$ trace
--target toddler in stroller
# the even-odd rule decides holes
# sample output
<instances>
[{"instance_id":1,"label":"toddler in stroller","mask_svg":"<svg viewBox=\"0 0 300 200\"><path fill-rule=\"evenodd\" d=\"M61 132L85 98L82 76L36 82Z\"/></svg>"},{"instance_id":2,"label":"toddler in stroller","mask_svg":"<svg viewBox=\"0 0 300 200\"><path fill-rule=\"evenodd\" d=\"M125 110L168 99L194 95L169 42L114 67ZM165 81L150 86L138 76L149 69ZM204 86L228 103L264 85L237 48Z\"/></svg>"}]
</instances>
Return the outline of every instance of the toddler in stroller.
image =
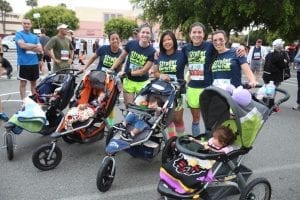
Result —
<instances>
[{"instance_id":1,"label":"toddler in stroller","mask_svg":"<svg viewBox=\"0 0 300 200\"><path fill-rule=\"evenodd\" d=\"M171 147L172 143L168 142L163 151L163 164L160 170L160 180L158 186L158 191L164 199L223 199L227 196L241 193L240 199L254 199L259 196L263 199L269 200L271 196L271 187L269 181L264 178L257 178L253 180L248 184L245 184L252 173L252 171L241 163L243 156L250 151L257 135L264 123L272 112L273 108L269 108L262 102L256 101L255 97L249 102L242 98L238 98L234 95L232 96L226 91L222 89L214 87L209 87L204 90L200 97L200 104L206 131L207 137L211 137L213 133L221 127L226 127L230 128L235 138L233 143L228 151L218 151L211 147L207 149L188 136L179 137L175 141L175 146ZM278 91L283 93L286 96L275 104L277 105L289 99L287 93L283 90L277 89ZM262 188L257 192L256 187ZM233 99L237 98L237 102Z\"/></svg>"},{"instance_id":2,"label":"toddler in stroller","mask_svg":"<svg viewBox=\"0 0 300 200\"><path fill-rule=\"evenodd\" d=\"M137 135L147 129L150 129L150 124L153 124L158 117L162 112L163 102L158 96L150 95L148 99L150 100L141 102L143 107L144 106L145 106L150 109L153 109L155 115L146 121L144 119L140 119L138 115L133 112L129 112L125 118L124 122L123 123L124 127L126 127L128 123L129 125L133 126L133 129L128 132L123 132L123 134L121 134L121 138L126 141L132 141L136 135Z\"/></svg>"},{"instance_id":3,"label":"toddler in stroller","mask_svg":"<svg viewBox=\"0 0 300 200\"><path fill-rule=\"evenodd\" d=\"M64 70L51 74L44 79L37 85L36 89L36 93L28 97L23 101L22 108L15 113L9 120L5 125L6 131L4 135L5 147L6 145L8 159L12 160L14 156L14 151L16 144L16 135L21 134L23 130L25 130L31 133L38 133L42 135L48 135L54 131L57 127L64 114L63 115L63 110L67 105L74 93L74 90L76 86L75 80L78 74L74 74L76 70Z\"/></svg>"},{"instance_id":4,"label":"toddler in stroller","mask_svg":"<svg viewBox=\"0 0 300 200\"><path fill-rule=\"evenodd\" d=\"M62 137L63 140L68 143L91 143L100 140L104 137L105 127L109 126L106 119L112 110L121 91L120 79L112 73L101 71L96 71L94 70L84 76L82 81L76 90L74 100L71 100L69 109L65 117L62 119L55 132L51 134L51 144L45 144L38 148L33 154L32 159L34 166L41 170L50 170L56 167L60 162L62 157L62 153L60 149L57 145L58 138Z\"/></svg>"},{"instance_id":5,"label":"toddler in stroller","mask_svg":"<svg viewBox=\"0 0 300 200\"><path fill-rule=\"evenodd\" d=\"M165 129L171 119L172 114L176 106L176 99L179 94L180 96L180 90L183 85L176 82L167 82L157 79L155 79L145 86L136 97L133 104L129 104L127 111L129 113L125 119L126 127L123 122L116 124L110 128L106 140L106 152L107 156L103 159L102 163L97 175L97 187L100 191L105 192L110 188L114 179L116 168L114 155L123 150L130 154L131 156L148 160L154 158L160 151L162 142L167 140L167 136ZM141 123L142 127L138 127ZM132 136L128 135L132 132ZM156 109L160 107L162 109ZM129 118L135 118L133 120ZM151 106L152 104L155 109Z\"/></svg>"}]
</instances>

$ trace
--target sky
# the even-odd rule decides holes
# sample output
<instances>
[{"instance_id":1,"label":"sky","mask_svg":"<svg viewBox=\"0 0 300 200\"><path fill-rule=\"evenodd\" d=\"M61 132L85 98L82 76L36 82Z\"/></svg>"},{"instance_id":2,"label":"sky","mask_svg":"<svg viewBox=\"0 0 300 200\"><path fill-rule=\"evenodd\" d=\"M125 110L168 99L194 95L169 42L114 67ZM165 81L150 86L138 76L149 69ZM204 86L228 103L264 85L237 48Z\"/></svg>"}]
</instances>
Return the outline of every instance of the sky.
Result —
<instances>
[{"instance_id":1,"label":"sky","mask_svg":"<svg viewBox=\"0 0 300 200\"><path fill-rule=\"evenodd\" d=\"M61 3L65 3L69 9L71 9L75 7L87 7L87 5L91 5L88 7L101 8L107 8L124 10L128 10L132 9L132 5L129 2L129 0L38 0L38 6L41 7L47 5L55 6ZM31 9L30 7L26 5L26 0L7 0L5 1L9 2L13 9L13 13L21 13L19 14L25 13Z\"/></svg>"}]
</instances>

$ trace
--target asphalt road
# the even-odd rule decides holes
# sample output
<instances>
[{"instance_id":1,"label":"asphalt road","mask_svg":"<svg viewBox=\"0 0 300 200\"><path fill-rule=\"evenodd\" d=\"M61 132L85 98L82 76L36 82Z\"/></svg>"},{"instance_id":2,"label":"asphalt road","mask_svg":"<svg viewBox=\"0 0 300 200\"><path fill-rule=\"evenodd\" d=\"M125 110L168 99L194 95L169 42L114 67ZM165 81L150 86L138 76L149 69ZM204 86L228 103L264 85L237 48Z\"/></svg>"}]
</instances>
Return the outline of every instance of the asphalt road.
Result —
<instances>
[{"instance_id":1,"label":"asphalt road","mask_svg":"<svg viewBox=\"0 0 300 200\"><path fill-rule=\"evenodd\" d=\"M159 178L158 174L160 165L160 155L151 161L146 161L134 158L123 152L117 154L116 159L117 170L114 182L110 190L106 193L102 193L97 190L96 183L96 175L103 157L105 156L104 149L104 141L100 141L92 144L74 144L70 145L60 141L58 144L62 151L63 155L62 162L53 170L44 172L37 169L33 166L31 159L33 152L41 145L49 142L49 138L36 134L25 132L17 136L17 148L15 151L15 157L13 161L8 161L6 157L6 150L1 148L0 155L0 200L17 200L21 199L40 200L50 200L54 199L69 200L91 200L122 199L134 200L145 199L149 200L158 199L159 195L156 190L157 185ZM250 179L258 177L266 177L270 182L273 190L272 195L272 200L300 200L300 194L299 190L300 186L300 148L299 144L300 138L300 113L291 109L295 102L296 88L297 90L295 72L293 71L293 77L282 84L282 88L286 89L291 95L290 100L280 106L281 110L279 113L273 114L265 124L255 142L254 147L245 157L243 163L254 172ZM0 78L0 93L18 92L18 82L15 77L16 72L15 68L16 64L15 52L7 52L4 56L9 59L14 66L14 75L12 79L8 80L4 77ZM14 113L19 107L21 103L15 102L4 103L4 110L10 115ZM186 108L184 117L187 130L190 134L191 116ZM18 99L19 95L12 95L9 100ZM239 199L237 196L226 198L229 200ZM117 121L123 119L119 113ZM3 144L3 137L0 137L0 144ZM0 131L4 133L3 127L0 127ZM1 96L2 100L8 99Z\"/></svg>"}]
</instances>

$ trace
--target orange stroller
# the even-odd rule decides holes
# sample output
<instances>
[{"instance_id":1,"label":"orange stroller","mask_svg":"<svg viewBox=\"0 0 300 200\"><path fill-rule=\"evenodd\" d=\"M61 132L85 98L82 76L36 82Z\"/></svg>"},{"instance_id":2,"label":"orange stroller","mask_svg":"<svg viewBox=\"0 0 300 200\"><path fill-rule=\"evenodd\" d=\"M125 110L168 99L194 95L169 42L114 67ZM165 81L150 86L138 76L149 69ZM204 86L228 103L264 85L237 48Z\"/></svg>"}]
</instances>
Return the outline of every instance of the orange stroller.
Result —
<instances>
[{"instance_id":1,"label":"orange stroller","mask_svg":"<svg viewBox=\"0 0 300 200\"><path fill-rule=\"evenodd\" d=\"M89 74L85 75L83 79L75 93L75 97L70 102L70 108L65 116L61 121L55 132L51 134L51 143L40 146L35 152L32 157L33 165L42 171L54 169L60 162L62 158L62 153L60 149L57 145L58 138L62 137L63 140L68 143L91 143L103 139L105 130L105 127L110 128L106 119L110 113L111 113L121 91L121 81L117 75L102 71L91 71Z\"/></svg>"}]
</instances>

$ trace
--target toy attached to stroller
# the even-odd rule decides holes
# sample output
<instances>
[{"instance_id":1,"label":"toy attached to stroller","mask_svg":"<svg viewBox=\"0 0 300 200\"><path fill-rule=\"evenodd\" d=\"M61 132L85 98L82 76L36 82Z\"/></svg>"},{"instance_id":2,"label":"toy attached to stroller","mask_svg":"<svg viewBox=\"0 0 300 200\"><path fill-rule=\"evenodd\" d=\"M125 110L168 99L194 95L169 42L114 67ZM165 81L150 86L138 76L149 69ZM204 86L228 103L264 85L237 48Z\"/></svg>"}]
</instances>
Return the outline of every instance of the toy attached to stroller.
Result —
<instances>
[{"instance_id":1,"label":"toy attached to stroller","mask_svg":"<svg viewBox=\"0 0 300 200\"><path fill-rule=\"evenodd\" d=\"M121 82L119 78L112 73L101 71L91 71L89 74L85 75L77 91L75 91L75 100L70 101L70 108L64 118L60 122L55 132L51 134L51 144L46 144L39 147L33 154L32 159L34 166L41 170L50 170L56 167L60 162L62 158L62 153L60 149L57 145L58 138L62 137L63 140L68 143L88 143L97 141L102 139L104 136L105 126L109 127L108 123L106 119L113 109L121 90Z\"/></svg>"},{"instance_id":2,"label":"toy attached to stroller","mask_svg":"<svg viewBox=\"0 0 300 200\"><path fill-rule=\"evenodd\" d=\"M162 199L223 199L227 196L241 193L240 200L257 199L269 200L271 197L271 187L269 181L264 178L256 178L247 184L248 179L253 172L245 166L241 164L242 157L250 151L257 136L264 123L272 112L273 108L269 108L262 102L257 102L253 94L251 102L246 106L241 106L234 101L227 91L215 87L211 87L204 90L200 98L201 111L206 129L206 133L210 138L212 133L218 127L222 126L229 127L236 136L233 145L233 150L227 153L204 148L193 140L188 136L183 136L178 138L172 142L168 142L163 151L163 164L160 170L160 180L158 186L158 192L162 195ZM275 104L278 105L287 100L289 96L284 90L275 89L286 96Z\"/></svg>"},{"instance_id":3,"label":"toy attached to stroller","mask_svg":"<svg viewBox=\"0 0 300 200\"><path fill-rule=\"evenodd\" d=\"M176 100L180 92L181 87L186 83L184 82L181 84L173 82L169 83L161 80L153 80L143 88L134 100L135 104L128 105L128 115L131 115L147 124L142 130L142 131L134 136L129 140L123 135L128 135L136 128L133 124L129 123L124 126L123 122L115 125L110 128L106 141L106 151L107 155L103 160L97 175L97 186L100 191L105 192L111 187L115 175L116 169L114 155L118 152L124 150L134 157L146 159L152 159L161 151L161 143L167 139L167 134L164 130L171 120L172 113L177 105ZM150 108L145 104L143 102L153 96L157 99L162 102L160 112L156 109Z\"/></svg>"},{"instance_id":4,"label":"toy attached to stroller","mask_svg":"<svg viewBox=\"0 0 300 200\"><path fill-rule=\"evenodd\" d=\"M34 133L38 133L42 135L48 135L54 131L57 127L64 114L63 115L63 110L68 104L73 95L76 84L75 80L79 73L75 74L75 70L71 70L67 69L69 70L64 70L51 74L41 81L38 85L36 89L37 93L30 96L25 99L23 103L23 107L15 114L9 119L8 123L5 124L6 132L4 135L5 146L7 150L7 155L9 160L12 160L14 156L14 151L16 144L16 135L20 134L23 129L29 132Z\"/></svg>"}]
</instances>

